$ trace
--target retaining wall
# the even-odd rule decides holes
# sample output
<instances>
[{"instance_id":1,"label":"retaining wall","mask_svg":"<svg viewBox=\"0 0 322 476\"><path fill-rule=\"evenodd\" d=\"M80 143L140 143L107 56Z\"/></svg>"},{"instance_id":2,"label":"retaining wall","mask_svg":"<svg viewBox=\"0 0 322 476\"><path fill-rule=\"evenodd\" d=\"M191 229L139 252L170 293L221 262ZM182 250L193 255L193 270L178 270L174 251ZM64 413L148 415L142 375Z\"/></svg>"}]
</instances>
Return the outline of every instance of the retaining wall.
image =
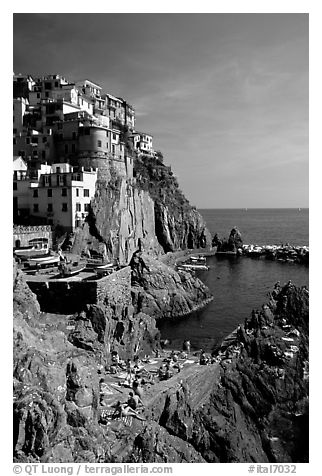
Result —
<instances>
[{"instance_id":1,"label":"retaining wall","mask_svg":"<svg viewBox=\"0 0 322 476\"><path fill-rule=\"evenodd\" d=\"M84 309L87 304L93 304L102 303L113 306L124 307L131 304L131 267L126 267L98 280L88 281L69 281L65 280L45 281L35 281L27 279L27 283L32 292L36 294L42 312L57 312L67 314L78 312Z\"/></svg>"}]
</instances>

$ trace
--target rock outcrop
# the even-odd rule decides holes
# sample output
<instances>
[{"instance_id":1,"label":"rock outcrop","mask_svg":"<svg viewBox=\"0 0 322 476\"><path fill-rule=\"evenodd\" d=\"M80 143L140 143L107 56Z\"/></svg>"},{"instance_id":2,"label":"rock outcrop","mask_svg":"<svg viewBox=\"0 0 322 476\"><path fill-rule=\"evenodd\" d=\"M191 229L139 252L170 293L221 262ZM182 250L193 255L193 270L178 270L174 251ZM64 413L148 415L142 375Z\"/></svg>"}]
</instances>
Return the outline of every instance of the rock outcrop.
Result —
<instances>
[{"instance_id":1,"label":"rock outcrop","mask_svg":"<svg viewBox=\"0 0 322 476\"><path fill-rule=\"evenodd\" d=\"M178 187L177 181L168 167L164 166L157 158L135 158L134 171L134 178L127 178L114 172L106 175L97 182L95 197L92 201L87 222L82 229L78 229L70 239L70 244L74 253L80 253L89 250L94 250L111 259L116 259L122 264L127 264L136 250L141 249L153 256L157 256L165 252L191 248L205 248L211 246L211 236L202 217L195 208L191 206Z\"/></svg>"},{"instance_id":2,"label":"rock outcrop","mask_svg":"<svg viewBox=\"0 0 322 476\"><path fill-rule=\"evenodd\" d=\"M243 243L240 231L235 227L231 230L228 240L224 238L220 239L216 233L212 241L212 246L216 246L218 252L235 252L240 248L242 248Z\"/></svg>"},{"instance_id":3,"label":"rock outcrop","mask_svg":"<svg viewBox=\"0 0 322 476\"><path fill-rule=\"evenodd\" d=\"M206 248L211 246L211 236L202 217L196 209L190 205L180 189L177 179L173 174L170 167L164 165L162 161L157 158L143 157L136 158L134 165L134 175L136 179L137 186L143 191L147 191L152 198L155 204L155 230L158 241L165 252L176 251L181 249Z\"/></svg>"},{"instance_id":4,"label":"rock outcrop","mask_svg":"<svg viewBox=\"0 0 322 476\"><path fill-rule=\"evenodd\" d=\"M26 285L20 271L14 268L14 458L18 462L254 462L307 462L308 458L308 294L307 288L297 288L290 283L282 288L276 286L269 303L250 317L218 351L215 364L205 366L196 365L181 371L169 380L150 387L145 396L145 422L135 420L129 428L122 421L107 425L102 422L99 403L100 393L101 368L106 362L108 345L115 346L124 357L139 343L155 345L157 336L152 319L143 314L135 316L129 308L119 309L91 305L81 314L74 316L51 315L40 313L36 300Z\"/></svg>"},{"instance_id":5,"label":"rock outcrop","mask_svg":"<svg viewBox=\"0 0 322 476\"><path fill-rule=\"evenodd\" d=\"M217 356L217 363L178 374L174 379L168 391L156 392L150 406L151 410L150 417L160 423L171 435L176 436L191 444L198 453L208 462L308 462L308 427L309 423L308 410L308 293L306 289L288 285L275 292L270 302L259 312L253 312L252 318L246 321L220 350ZM142 432L140 443L143 448L146 443Z\"/></svg>"},{"instance_id":6,"label":"rock outcrop","mask_svg":"<svg viewBox=\"0 0 322 476\"><path fill-rule=\"evenodd\" d=\"M210 301L212 297L207 287L199 279L194 277L188 272L181 271L177 272L172 268L142 252L136 252L133 256L130 264L132 271L132 292L133 304L138 312L143 312L156 319L167 318L174 318L186 315Z\"/></svg>"},{"instance_id":7,"label":"rock outcrop","mask_svg":"<svg viewBox=\"0 0 322 476\"><path fill-rule=\"evenodd\" d=\"M13 286L14 298L14 350L13 354L14 410L14 449L16 461L25 462L39 461L46 462L92 462L113 461L114 457L110 450L111 442L123 437L123 433L110 435L103 426L99 425L99 384L102 369L110 363L111 349L119 351L120 356L124 358L137 354L150 353L152 348L158 348L159 333L154 324L154 320L142 313L134 317L131 307L122 305L111 307L99 305L88 306L85 312L71 316L40 313L38 303L26 284L22 273L14 266Z\"/></svg>"}]
</instances>

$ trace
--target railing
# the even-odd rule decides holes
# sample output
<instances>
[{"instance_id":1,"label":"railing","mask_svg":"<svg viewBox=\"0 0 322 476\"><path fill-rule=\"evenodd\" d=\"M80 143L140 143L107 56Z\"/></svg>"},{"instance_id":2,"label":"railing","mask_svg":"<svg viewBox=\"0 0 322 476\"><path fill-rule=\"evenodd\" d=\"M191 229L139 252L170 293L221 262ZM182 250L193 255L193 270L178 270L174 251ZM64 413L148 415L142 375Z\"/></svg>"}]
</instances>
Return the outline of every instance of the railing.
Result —
<instances>
[{"instance_id":1,"label":"railing","mask_svg":"<svg viewBox=\"0 0 322 476\"><path fill-rule=\"evenodd\" d=\"M30 232L45 231L51 231L52 230L51 225L43 225L31 226L17 225L13 225L13 234Z\"/></svg>"}]
</instances>

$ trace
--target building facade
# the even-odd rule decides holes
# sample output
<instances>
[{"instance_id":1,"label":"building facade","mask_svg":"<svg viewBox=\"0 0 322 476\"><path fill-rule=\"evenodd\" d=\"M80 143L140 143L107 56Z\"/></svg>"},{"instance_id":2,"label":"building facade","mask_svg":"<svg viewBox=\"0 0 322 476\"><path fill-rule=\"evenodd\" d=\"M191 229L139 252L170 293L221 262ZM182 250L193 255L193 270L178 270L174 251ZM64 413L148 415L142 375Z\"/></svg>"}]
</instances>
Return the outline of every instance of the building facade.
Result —
<instances>
[{"instance_id":1,"label":"building facade","mask_svg":"<svg viewBox=\"0 0 322 476\"><path fill-rule=\"evenodd\" d=\"M66 231L71 232L84 223L88 214L91 199L94 197L97 177L97 169L92 169L76 168L66 163L61 163L50 165L42 165L36 176L32 176L22 171L15 171L13 180L14 186L13 194L14 198L14 214L16 221L23 220L28 220L35 223L59 226Z\"/></svg>"}]
</instances>

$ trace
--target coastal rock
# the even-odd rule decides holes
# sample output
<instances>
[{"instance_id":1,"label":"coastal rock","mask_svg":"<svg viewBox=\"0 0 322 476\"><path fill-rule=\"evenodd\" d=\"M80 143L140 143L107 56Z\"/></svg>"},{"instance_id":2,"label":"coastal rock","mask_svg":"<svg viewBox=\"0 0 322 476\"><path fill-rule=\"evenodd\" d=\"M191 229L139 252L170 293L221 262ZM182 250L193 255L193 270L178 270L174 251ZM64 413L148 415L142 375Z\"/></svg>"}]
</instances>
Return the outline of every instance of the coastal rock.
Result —
<instances>
[{"instance_id":1,"label":"coastal rock","mask_svg":"<svg viewBox=\"0 0 322 476\"><path fill-rule=\"evenodd\" d=\"M197 248L209 248L211 245L211 236L202 217L196 209L197 208L191 206L179 188L179 184L170 167L166 166L157 158L152 158L143 156L136 158L134 165L134 175L136 179L137 186L143 191L147 191L153 200L155 205L155 231L158 241L165 252Z\"/></svg>"},{"instance_id":2,"label":"coastal rock","mask_svg":"<svg viewBox=\"0 0 322 476\"><path fill-rule=\"evenodd\" d=\"M127 306L122 309L115 309L100 305L89 305L84 312L73 316L74 322L74 328L69 335L69 340L77 347L94 352L100 359L100 364L110 364L111 351L117 351L122 359L129 358L136 354L141 355L149 354L154 349L159 348L159 332L155 326L155 322L153 318L148 315L141 312L134 314L132 307Z\"/></svg>"},{"instance_id":3,"label":"coastal rock","mask_svg":"<svg viewBox=\"0 0 322 476\"><path fill-rule=\"evenodd\" d=\"M240 248L242 248L243 243L240 231L235 226L231 231L228 240L224 238L225 239L220 239L216 233L212 241L212 246L216 246L218 252L235 252Z\"/></svg>"},{"instance_id":4,"label":"coastal rock","mask_svg":"<svg viewBox=\"0 0 322 476\"><path fill-rule=\"evenodd\" d=\"M99 306L91 306L78 316L62 316L39 313L36 300L24 283L23 276L16 270L14 277L14 290L19 292L19 299L14 300L14 462L274 462L308 462L308 290L291 285L275 288L268 303L259 311L254 311L251 316L217 351L215 364L184 368L169 380L152 385L144 396L146 421L133 420L130 427L119 420L107 427L101 423L99 406L101 374L98 370L103 362L107 344L119 345L120 352L130 352L139 340L147 342L150 334L149 317L125 308L121 312ZM75 344L90 342L91 349L73 345L73 332L69 333L66 324L66 319L77 335L77 321L81 326L81 338L75 339ZM131 330L127 323L134 325L135 339L131 340ZM146 267L153 267L148 258Z\"/></svg>"},{"instance_id":5,"label":"coastal rock","mask_svg":"<svg viewBox=\"0 0 322 476\"><path fill-rule=\"evenodd\" d=\"M138 249L139 243L148 252L154 255L160 254L162 250L155 235L154 204L148 193L137 188L134 180L112 175L109 181L98 181L94 198L91 202L91 206L87 222L82 229L77 230L73 236L72 251L79 254L83 251L94 250L111 260L116 259L121 264L128 263L133 253Z\"/></svg>"},{"instance_id":6,"label":"coastal rock","mask_svg":"<svg viewBox=\"0 0 322 476\"><path fill-rule=\"evenodd\" d=\"M145 158L135 158L134 169L135 178L130 179L113 172L97 182L95 197L92 201L87 221L81 229L77 229L73 235L69 237L69 244L73 253L80 253L94 250L110 260L117 260L121 264L127 264L136 250L140 249L155 257L165 252L174 251L190 248L206 248L211 246L211 236L202 217L196 209L192 207L179 189L178 184L170 169L153 157Z\"/></svg>"},{"instance_id":7,"label":"coastal rock","mask_svg":"<svg viewBox=\"0 0 322 476\"><path fill-rule=\"evenodd\" d=\"M132 273L132 291L133 303L138 312L143 312L156 319L165 318L172 318L189 314L192 311L208 302L212 297L208 289L198 278L194 278L189 272L177 272L172 268L166 265L159 260L155 260L145 253L137 252L133 256L130 262Z\"/></svg>"}]
</instances>

